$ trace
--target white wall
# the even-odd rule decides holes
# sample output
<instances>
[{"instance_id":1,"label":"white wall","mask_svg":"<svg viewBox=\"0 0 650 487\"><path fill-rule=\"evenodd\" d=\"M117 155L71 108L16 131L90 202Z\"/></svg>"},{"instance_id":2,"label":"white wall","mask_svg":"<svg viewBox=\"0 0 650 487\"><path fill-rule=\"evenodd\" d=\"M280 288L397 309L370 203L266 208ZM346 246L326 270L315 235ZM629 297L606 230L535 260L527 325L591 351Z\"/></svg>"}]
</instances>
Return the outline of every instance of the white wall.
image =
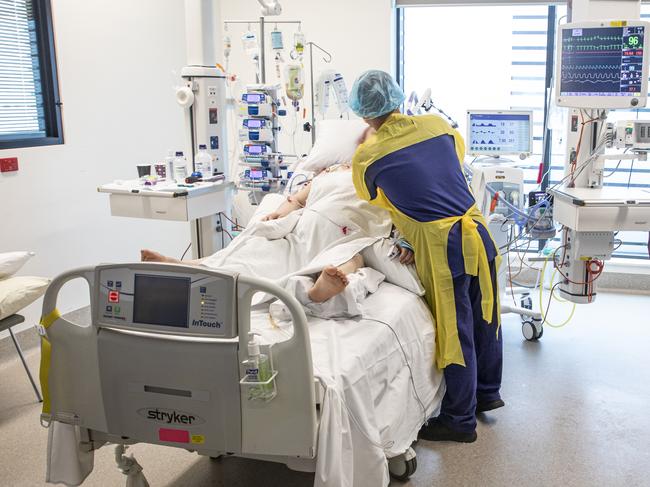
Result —
<instances>
[{"instance_id":1,"label":"white wall","mask_svg":"<svg viewBox=\"0 0 650 487\"><path fill-rule=\"evenodd\" d=\"M37 253L20 274L51 277L74 267L112 261L133 261L138 259L138 250L143 247L153 248L179 257L189 242L189 230L185 223L151 221L110 217L107 195L95 192L98 185L114 180L134 177L137 163L152 162L165 156L167 148L182 147L183 122L182 113L174 101L172 87L176 83L171 70L179 72L185 61L183 0L52 0L61 97L63 102L65 145L0 151L0 157L18 156L20 172L10 175L0 175L0 206L2 210L0 236L0 251L31 250ZM63 295L62 311L86 303L77 285ZM40 314L40 302L25 310L30 325L36 323Z\"/></svg>"},{"instance_id":2,"label":"white wall","mask_svg":"<svg viewBox=\"0 0 650 487\"><path fill-rule=\"evenodd\" d=\"M38 254L20 273L52 277L61 272L78 266L109 262L137 260L139 248L150 247L178 257L189 242L189 230L186 224L110 217L107 195L96 193L96 186L106 182L133 177L136 164L162 158L168 149L182 146L183 125L181 113L174 102L172 88L177 79L171 71L179 72L185 61L183 0L52 0L61 95L64 106L64 145L60 146L0 151L0 157L18 156L20 167L18 174L0 176L0 205L3 209L0 250L33 250ZM392 19L391 0L320 1L282 0L284 14L278 18L303 20L302 29L306 36L332 53L334 60L330 66L318 61L315 70L332 66L345 76L349 87L356 76L366 69L392 70ZM230 28L233 45L230 70L239 74L244 82L252 82L253 70L244 58L240 38L247 26ZM256 0L224 0L221 4L222 19L256 19L260 15ZM61 295L60 310L65 311L86 303L83 286L72 286ZM29 326L36 323L40 314L40 301L25 311ZM269 51L269 76L273 73L272 55ZM291 44L291 31L285 34L285 45ZM303 148L309 148L309 135L305 134Z\"/></svg>"},{"instance_id":3,"label":"white wall","mask_svg":"<svg viewBox=\"0 0 650 487\"><path fill-rule=\"evenodd\" d=\"M380 69L392 72L394 65L392 61L394 48L393 35L394 26L391 0L281 0L283 11L281 16L267 18L267 83L276 83L274 55L270 47L270 31L274 29L273 20L300 20L307 41L314 41L333 55L331 64L324 63L321 56L314 48L314 71L316 80L320 71L324 69L335 69L343 74L349 90L356 76L369 69ZM241 37L248 28L245 24L228 26L232 44L232 51L229 71L236 74L244 84L255 82L253 65L244 54ZM260 11L255 0L230 0L222 2L221 12L223 20L259 20ZM306 91L300 107L308 107L307 118L299 123L310 120L309 64L307 48L304 57ZM289 52L296 26L279 24L278 28L283 32L285 60L289 60ZM303 139L298 141L297 153L306 153L311 143L310 135L299 130ZM281 138L281 151L291 153L293 149L286 135ZM250 29L255 30L257 26L253 24ZM284 127L285 134L291 128Z\"/></svg>"}]
</instances>

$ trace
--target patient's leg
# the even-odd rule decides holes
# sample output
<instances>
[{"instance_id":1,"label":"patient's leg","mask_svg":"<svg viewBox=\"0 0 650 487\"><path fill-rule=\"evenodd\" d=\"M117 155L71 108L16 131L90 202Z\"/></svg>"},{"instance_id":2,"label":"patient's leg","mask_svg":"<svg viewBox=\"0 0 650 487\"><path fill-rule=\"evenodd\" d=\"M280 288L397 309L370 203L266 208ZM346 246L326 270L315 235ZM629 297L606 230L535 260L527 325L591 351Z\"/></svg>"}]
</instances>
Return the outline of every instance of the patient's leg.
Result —
<instances>
[{"instance_id":1,"label":"patient's leg","mask_svg":"<svg viewBox=\"0 0 650 487\"><path fill-rule=\"evenodd\" d=\"M146 249L142 249L141 252L141 262L152 262L169 263L189 265L200 265L201 259L183 261L170 257L165 256L157 252Z\"/></svg>"},{"instance_id":2,"label":"patient's leg","mask_svg":"<svg viewBox=\"0 0 650 487\"><path fill-rule=\"evenodd\" d=\"M351 259L338 267L332 266L325 267L316 281L313 287L309 290L308 295L311 300L316 303L321 303L339 294L344 291L349 282L347 275L355 272L365 264L361 255L357 254Z\"/></svg>"}]
</instances>

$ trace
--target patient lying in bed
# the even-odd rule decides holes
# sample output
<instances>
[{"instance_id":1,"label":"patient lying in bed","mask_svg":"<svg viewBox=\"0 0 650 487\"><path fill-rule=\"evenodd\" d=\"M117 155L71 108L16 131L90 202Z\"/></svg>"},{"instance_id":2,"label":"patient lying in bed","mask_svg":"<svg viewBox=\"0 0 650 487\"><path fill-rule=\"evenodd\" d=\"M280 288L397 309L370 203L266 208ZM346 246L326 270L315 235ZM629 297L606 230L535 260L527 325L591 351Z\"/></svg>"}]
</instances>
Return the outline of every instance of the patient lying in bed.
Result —
<instances>
[{"instance_id":1,"label":"patient lying in bed","mask_svg":"<svg viewBox=\"0 0 650 487\"><path fill-rule=\"evenodd\" d=\"M314 282L308 275L304 277L310 281L309 289L304 290L305 280L296 281L303 285L295 289L301 294L305 294L306 298L300 299L303 305L308 303L304 301L310 301L316 303L322 303L343 292L350 283L350 277L356 281L365 274L356 272L364 266L363 258L360 254L356 254L352 259L339 266L329 265L322 270ZM157 253L147 249L141 250L141 260L144 262L153 262L172 263L188 265L201 265L203 259L183 261Z\"/></svg>"},{"instance_id":2,"label":"patient lying in bed","mask_svg":"<svg viewBox=\"0 0 650 487\"><path fill-rule=\"evenodd\" d=\"M347 306L347 315L353 314L353 308L370 292L374 292L384 276L365 266L360 251L381 237L388 237L391 228L390 219L385 211L371 206L357 198L352 184L350 166L338 164L321 173L294 195L290 196L274 211L252 225L232 242L230 246L207 258L181 262L187 265L202 265L219 269L226 269L282 282L298 299L302 304L316 312L331 314L334 307ZM181 263L179 260L146 249L141 251L141 260L149 262ZM319 256L331 259L322 265L311 265ZM310 305L326 303L331 306L317 309ZM342 294L342 298L333 303L331 299Z\"/></svg>"}]
</instances>

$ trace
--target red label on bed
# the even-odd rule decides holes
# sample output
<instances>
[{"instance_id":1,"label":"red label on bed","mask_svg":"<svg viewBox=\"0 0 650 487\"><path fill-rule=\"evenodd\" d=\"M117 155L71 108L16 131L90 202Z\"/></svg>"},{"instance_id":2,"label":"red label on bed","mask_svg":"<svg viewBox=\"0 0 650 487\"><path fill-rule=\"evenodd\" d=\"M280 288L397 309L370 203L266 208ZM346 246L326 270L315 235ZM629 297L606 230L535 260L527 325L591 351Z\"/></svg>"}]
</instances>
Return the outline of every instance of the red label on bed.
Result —
<instances>
[{"instance_id":1,"label":"red label on bed","mask_svg":"<svg viewBox=\"0 0 650 487\"><path fill-rule=\"evenodd\" d=\"M172 429L161 428L159 431L159 440L161 441L183 443L190 443L190 436L189 431Z\"/></svg>"}]
</instances>

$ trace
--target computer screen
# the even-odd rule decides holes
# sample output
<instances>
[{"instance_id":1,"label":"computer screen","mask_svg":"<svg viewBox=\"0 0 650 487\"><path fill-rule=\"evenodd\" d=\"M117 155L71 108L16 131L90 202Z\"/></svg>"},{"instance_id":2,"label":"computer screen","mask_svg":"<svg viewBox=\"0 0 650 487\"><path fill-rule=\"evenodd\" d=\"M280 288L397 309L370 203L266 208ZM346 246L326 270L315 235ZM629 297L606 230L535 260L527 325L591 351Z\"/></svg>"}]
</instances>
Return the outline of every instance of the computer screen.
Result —
<instances>
[{"instance_id":1,"label":"computer screen","mask_svg":"<svg viewBox=\"0 0 650 487\"><path fill-rule=\"evenodd\" d=\"M468 130L467 153L474 156L485 155L494 156L528 154L532 153L532 112L506 111L468 111Z\"/></svg>"},{"instance_id":2,"label":"computer screen","mask_svg":"<svg viewBox=\"0 0 650 487\"><path fill-rule=\"evenodd\" d=\"M135 274L133 322L154 325L181 327L188 328L188 321L190 286L190 278L181 278Z\"/></svg>"},{"instance_id":3,"label":"computer screen","mask_svg":"<svg viewBox=\"0 0 650 487\"><path fill-rule=\"evenodd\" d=\"M647 95L647 24L638 22L613 22L611 26L606 23L580 23L564 25L560 31L558 51L560 56L557 78L558 105L579 108L620 108L645 106Z\"/></svg>"}]
</instances>

